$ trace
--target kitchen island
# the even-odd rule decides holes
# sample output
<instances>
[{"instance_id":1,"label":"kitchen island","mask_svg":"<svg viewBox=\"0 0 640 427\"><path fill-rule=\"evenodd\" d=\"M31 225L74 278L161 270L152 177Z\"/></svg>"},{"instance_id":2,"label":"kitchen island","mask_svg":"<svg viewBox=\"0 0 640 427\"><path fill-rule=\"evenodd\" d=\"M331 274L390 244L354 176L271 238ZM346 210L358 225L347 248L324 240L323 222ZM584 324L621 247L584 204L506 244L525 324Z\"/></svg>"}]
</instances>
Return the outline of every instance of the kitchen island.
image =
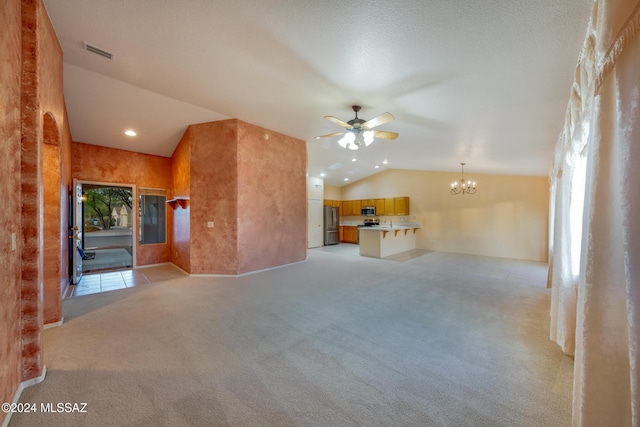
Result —
<instances>
[{"instance_id":1,"label":"kitchen island","mask_svg":"<svg viewBox=\"0 0 640 427\"><path fill-rule=\"evenodd\" d=\"M411 250L416 248L416 242L415 233L421 226L417 225L380 226L362 227L359 230L360 255L368 257L382 258Z\"/></svg>"}]
</instances>

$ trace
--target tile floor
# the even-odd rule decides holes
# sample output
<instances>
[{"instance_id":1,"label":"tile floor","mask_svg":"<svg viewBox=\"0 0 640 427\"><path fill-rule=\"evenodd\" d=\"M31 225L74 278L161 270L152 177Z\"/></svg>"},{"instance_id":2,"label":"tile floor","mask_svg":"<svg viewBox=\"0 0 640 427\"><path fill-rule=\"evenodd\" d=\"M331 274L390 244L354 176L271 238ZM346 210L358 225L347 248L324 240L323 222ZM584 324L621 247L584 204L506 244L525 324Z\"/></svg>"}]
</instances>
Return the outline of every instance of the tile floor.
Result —
<instances>
[{"instance_id":1,"label":"tile floor","mask_svg":"<svg viewBox=\"0 0 640 427\"><path fill-rule=\"evenodd\" d=\"M79 284L71 286L71 291L68 297L73 297L128 288L141 285L179 278L187 276L183 271L170 264L151 267L135 269L129 269L96 273L88 273L84 274Z\"/></svg>"}]
</instances>

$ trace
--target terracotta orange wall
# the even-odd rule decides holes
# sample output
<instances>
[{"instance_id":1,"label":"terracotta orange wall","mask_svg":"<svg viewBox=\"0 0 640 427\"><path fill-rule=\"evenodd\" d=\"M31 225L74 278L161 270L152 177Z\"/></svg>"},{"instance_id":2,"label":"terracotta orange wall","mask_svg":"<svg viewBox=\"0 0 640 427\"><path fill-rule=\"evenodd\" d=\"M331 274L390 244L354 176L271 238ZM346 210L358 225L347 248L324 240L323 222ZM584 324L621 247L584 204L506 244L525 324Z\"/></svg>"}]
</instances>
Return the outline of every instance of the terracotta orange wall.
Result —
<instances>
[{"instance_id":1,"label":"terracotta orange wall","mask_svg":"<svg viewBox=\"0 0 640 427\"><path fill-rule=\"evenodd\" d=\"M44 241L62 248L62 237L58 231L62 229L62 215L66 208L58 206L61 215L53 220L58 223L47 230L44 229L43 140L49 132L45 132L45 116L49 117L50 134L57 134L56 143L60 146L62 132L67 131L62 76L62 51L44 6L40 0L21 1L22 31L22 71L21 76L22 148L21 152L22 240L21 290L22 324L22 381L38 377L42 373L44 364L41 333L44 320L43 300L47 308L48 320L61 320L60 288L62 259L61 255L44 259ZM61 169L58 163L57 184L62 186ZM53 274L45 268L51 266ZM43 283L50 284L44 288Z\"/></svg>"},{"instance_id":2,"label":"terracotta orange wall","mask_svg":"<svg viewBox=\"0 0 640 427\"><path fill-rule=\"evenodd\" d=\"M62 321L62 296L68 284L68 247L69 241L67 237L68 221L68 212L67 195L71 186L70 163L71 136L69 130L63 96L63 73L62 50L45 9L41 7L38 14L39 41L38 48L40 65L38 73L39 77L39 95L42 118L43 175L45 179L43 183L43 196L45 215L43 234L44 251L43 290L43 320L45 324Z\"/></svg>"},{"instance_id":3,"label":"terracotta orange wall","mask_svg":"<svg viewBox=\"0 0 640 427\"><path fill-rule=\"evenodd\" d=\"M0 1L0 27L3 34L0 38L0 52L2 52L2 66L0 66L0 104L3 110L0 119L0 191L3 207L0 211L0 227L3 231L0 235L0 271L2 271L2 284L0 288L0 361L0 402L11 402L21 381L20 312L20 268L21 246L19 237L17 242L18 246L15 251L11 251L11 232L20 237L20 186L21 107L20 100L21 49L21 15L20 0ZM0 425L7 414L0 411Z\"/></svg>"},{"instance_id":4,"label":"terracotta orange wall","mask_svg":"<svg viewBox=\"0 0 640 427\"><path fill-rule=\"evenodd\" d=\"M191 153L190 160L191 210L190 229L191 267L190 274L237 274L238 269L237 230L237 120L225 120L216 122L199 124L190 126L190 141ZM206 227L209 220L214 222L214 228Z\"/></svg>"},{"instance_id":5,"label":"terracotta orange wall","mask_svg":"<svg viewBox=\"0 0 640 427\"><path fill-rule=\"evenodd\" d=\"M60 203L60 180L59 145L50 143L43 143L44 209L44 275L43 280L44 290L43 309L44 323L55 323L61 319L62 305L60 292L61 286L61 262L62 250L60 238L61 208Z\"/></svg>"},{"instance_id":6,"label":"terracotta orange wall","mask_svg":"<svg viewBox=\"0 0 640 427\"><path fill-rule=\"evenodd\" d=\"M172 211L173 219L171 226L171 261L176 265L188 273L191 269L190 260L190 203L184 207L178 206ZM190 145L189 141L191 133L190 127L188 128L175 150L171 158L171 165L173 184L173 189L171 197L190 197L191 192L190 187Z\"/></svg>"},{"instance_id":7,"label":"terracotta orange wall","mask_svg":"<svg viewBox=\"0 0 640 427\"><path fill-rule=\"evenodd\" d=\"M243 273L304 260L306 256L307 238L307 214L306 175L307 161L306 142L241 121L238 124L237 174L238 182L238 273Z\"/></svg>"},{"instance_id":8,"label":"terracotta orange wall","mask_svg":"<svg viewBox=\"0 0 640 427\"><path fill-rule=\"evenodd\" d=\"M189 236L190 260L188 272L192 274L240 274L299 261L306 259L306 146L304 142L235 119L191 125L173 156L175 190L178 195L178 182L189 183L189 222L174 223L174 235ZM185 178L181 169L186 170L186 144L190 149L188 166L189 180ZM187 250L177 248L180 256ZM208 222L213 222L215 227L208 227Z\"/></svg>"},{"instance_id":9,"label":"terracotta orange wall","mask_svg":"<svg viewBox=\"0 0 640 427\"><path fill-rule=\"evenodd\" d=\"M72 177L77 180L118 184L130 184L139 187L162 188L167 190L167 194L171 193L172 180L171 165L171 159L167 158L81 143L73 142L71 151L72 163ZM170 233L168 233L167 244L139 245L137 237L134 236L134 244L136 248L136 258L137 266L142 266L170 261ZM167 209L167 224L171 224L173 220L173 210ZM136 215L136 223L139 228L139 219Z\"/></svg>"}]
</instances>

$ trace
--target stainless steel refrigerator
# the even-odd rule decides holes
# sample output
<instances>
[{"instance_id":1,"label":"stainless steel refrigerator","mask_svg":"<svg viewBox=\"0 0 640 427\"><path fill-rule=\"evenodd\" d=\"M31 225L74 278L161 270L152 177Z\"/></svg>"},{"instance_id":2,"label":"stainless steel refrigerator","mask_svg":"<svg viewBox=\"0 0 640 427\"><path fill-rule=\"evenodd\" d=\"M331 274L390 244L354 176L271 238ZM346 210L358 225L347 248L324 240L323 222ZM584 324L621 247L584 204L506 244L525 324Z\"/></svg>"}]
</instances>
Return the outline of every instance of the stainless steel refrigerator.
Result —
<instances>
[{"instance_id":1,"label":"stainless steel refrigerator","mask_svg":"<svg viewBox=\"0 0 640 427\"><path fill-rule=\"evenodd\" d=\"M339 208L331 206L324 206L324 245L333 245L339 243Z\"/></svg>"}]
</instances>

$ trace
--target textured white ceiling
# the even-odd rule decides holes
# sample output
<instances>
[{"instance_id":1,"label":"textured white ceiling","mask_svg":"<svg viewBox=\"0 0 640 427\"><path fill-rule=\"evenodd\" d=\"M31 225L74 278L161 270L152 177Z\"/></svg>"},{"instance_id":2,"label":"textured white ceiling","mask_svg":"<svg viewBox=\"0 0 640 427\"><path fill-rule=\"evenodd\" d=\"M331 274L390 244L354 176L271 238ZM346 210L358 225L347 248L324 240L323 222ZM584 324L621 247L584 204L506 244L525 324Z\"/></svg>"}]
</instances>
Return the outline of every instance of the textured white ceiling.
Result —
<instances>
[{"instance_id":1,"label":"textured white ceiling","mask_svg":"<svg viewBox=\"0 0 640 427\"><path fill-rule=\"evenodd\" d=\"M65 94L73 140L170 157L187 124L230 118L236 118L308 141L310 176L326 172L325 183L340 186L348 176L351 182L389 167L459 172L459 163L465 161L467 173L547 175L553 148L561 130L576 64L592 6L592 0L486 0L481 2L421 0L384 1L238 0L135 0L44 0L65 55ZM352 104L363 106L359 116L365 120L387 111L395 115L396 120L378 128L401 134L395 141L377 140L370 146L355 152L339 148L336 138L315 141L314 136L342 130L322 117L329 114L346 121L353 119ZM83 50L83 41L116 54L112 61ZM123 134L125 128L137 129L139 136L131 140ZM337 163L345 166L334 171L328 167Z\"/></svg>"}]
</instances>

